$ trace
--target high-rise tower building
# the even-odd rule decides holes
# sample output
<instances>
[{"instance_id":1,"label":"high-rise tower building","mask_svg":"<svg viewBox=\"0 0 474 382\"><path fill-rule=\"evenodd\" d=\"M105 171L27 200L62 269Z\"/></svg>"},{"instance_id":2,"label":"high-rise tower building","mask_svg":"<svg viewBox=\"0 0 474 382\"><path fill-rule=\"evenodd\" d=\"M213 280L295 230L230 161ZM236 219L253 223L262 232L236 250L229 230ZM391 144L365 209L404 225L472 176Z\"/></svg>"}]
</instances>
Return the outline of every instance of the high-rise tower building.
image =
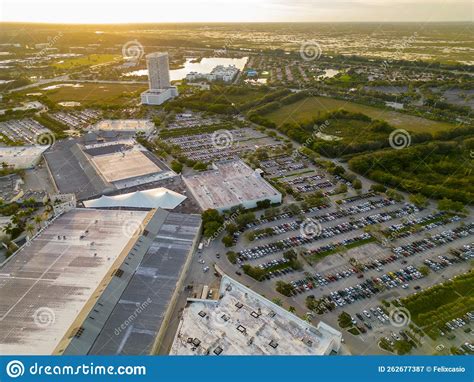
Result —
<instances>
[{"instance_id":1,"label":"high-rise tower building","mask_svg":"<svg viewBox=\"0 0 474 382\"><path fill-rule=\"evenodd\" d=\"M157 53L152 53L146 56L146 59L149 76L149 86L150 90L161 89L165 89L170 87L169 64L168 53L164 52L155 52Z\"/></svg>"},{"instance_id":2,"label":"high-rise tower building","mask_svg":"<svg viewBox=\"0 0 474 382\"><path fill-rule=\"evenodd\" d=\"M148 71L149 83L149 89L141 94L141 100L142 104L155 105L159 105L174 97L178 96L178 89L170 84L169 64L168 53L166 52L156 52L147 55L146 59Z\"/></svg>"}]
</instances>

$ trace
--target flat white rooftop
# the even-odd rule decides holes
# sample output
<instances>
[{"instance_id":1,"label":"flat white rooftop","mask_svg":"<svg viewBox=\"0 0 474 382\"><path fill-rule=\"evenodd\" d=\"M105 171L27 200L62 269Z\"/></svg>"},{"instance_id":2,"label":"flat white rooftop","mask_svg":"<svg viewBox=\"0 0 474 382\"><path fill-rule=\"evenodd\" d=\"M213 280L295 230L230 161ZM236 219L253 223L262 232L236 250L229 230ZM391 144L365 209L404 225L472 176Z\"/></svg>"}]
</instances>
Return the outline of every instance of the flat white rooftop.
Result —
<instances>
[{"instance_id":1,"label":"flat white rooftop","mask_svg":"<svg viewBox=\"0 0 474 382\"><path fill-rule=\"evenodd\" d=\"M0 147L0 163L5 162L9 165L17 169L23 169L32 167L38 163L41 158L42 153L50 146L44 145L33 145L31 146L20 146Z\"/></svg>"},{"instance_id":2,"label":"flat white rooftop","mask_svg":"<svg viewBox=\"0 0 474 382\"><path fill-rule=\"evenodd\" d=\"M125 179L147 175L160 172L161 168L159 167L146 156L142 151L136 150L130 150L116 153L111 153L107 155L95 156L91 158L91 160L97 168L100 173L105 179L108 182L113 182Z\"/></svg>"},{"instance_id":3,"label":"flat white rooftop","mask_svg":"<svg viewBox=\"0 0 474 382\"><path fill-rule=\"evenodd\" d=\"M268 199L274 202L281 202L281 194L275 189L264 179L241 160L231 160L227 161L218 162L214 164L215 169L207 171L191 176L183 177L186 184L193 194L202 209L226 209L241 204L245 205L254 201L258 201Z\"/></svg>"},{"instance_id":4,"label":"flat white rooftop","mask_svg":"<svg viewBox=\"0 0 474 382\"><path fill-rule=\"evenodd\" d=\"M188 305L185 309L171 349L171 355L290 355L326 355L339 350L342 336L340 332L321 322L317 328L313 326L227 276L223 276L220 287L218 300L188 300Z\"/></svg>"},{"instance_id":5,"label":"flat white rooftop","mask_svg":"<svg viewBox=\"0 0 474 382\"><path fill-rule=\"evenodd\" d=\"M72 330L71 326L91 298L94 302L93 295L110 272L121 263L120 256L125 250L147 215L147 212L135 211L108 211L89 209L75 209L59 217L30 242L29 246L25 246L0 268L0 354L52 354L63 337Z\"/></svg>"},{"instance_id":6,"label":"flat white rooftop","mask_svg":"<svg viewBox=\"0 0 474 382\"><path fill-rule=\"evenodd\" d=\"M100 130L123 131L150 131L154 128L154 124L152 121L144 119L123 119L119 120L103 120L98 122L90 128L93 130Z\"/></svg>"}]
</instances>

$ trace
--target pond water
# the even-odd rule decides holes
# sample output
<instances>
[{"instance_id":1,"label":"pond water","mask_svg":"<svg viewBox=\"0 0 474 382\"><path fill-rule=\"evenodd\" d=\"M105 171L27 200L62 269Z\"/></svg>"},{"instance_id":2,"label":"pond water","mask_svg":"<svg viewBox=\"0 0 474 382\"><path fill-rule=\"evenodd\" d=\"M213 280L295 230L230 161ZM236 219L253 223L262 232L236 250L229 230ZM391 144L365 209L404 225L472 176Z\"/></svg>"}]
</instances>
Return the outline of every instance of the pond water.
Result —
<instances>
[{"instance_id":1,"label":"pond water","mask_svg":"<svg viewBox=\"0 0 474 382\"><path fill-rule=\"evenodd\" d=\"M267 84L267 78L260 78L256 79L246 79L245 82L251 84Z\"/></svg>"},{"instance_id":2,"label":"pond water","mask_svg":"<svg viewBox=\"0 0 474 382\"><path fill-rule=\"evenodd\" d=\"M184 79L188 73L193 72L206 73L210 73L215 66L222 65L226 66L231 65L235 65L238 69L242 70L245 66L249 57L237 58L209 57L211 58L202 58L200 62L191 62L195 60L194 58L188 58L181 69L170 70L170 81L180 80ZM134 76L147 76L149 70L145 69L133 71L123 75L129 77Z\"/></svg>"},{"instance_id":3,"label":"pond water","mask_svg":"<svg viewBox=\"0 0 474 382\"><path fill-rule=\"evenodd\" d=\"M404 108L404 107L403 103L396 102L392 102L386 101L385 104L387 106L396 109L400 110Z\"/></svg>"},{"instance_id":4,"label":"pond water","mask_svg":"<svg viewBox=\"0 0 474 382\"><path fill-rule=\"evenodd\" d=\"M83 85L79 84L63 83L65 84L60 84L52 85L42 88L42 90L53 90L58 89L62 87L83 88Z\"/></svg>"},{"instance_id":5,"label":"pond water","mask_svg":"<svg viewBox=\"0 0 474 382\"><path fill-rule=\"evenodd\" d=\"M324 74L319 76L320 79L323 79L335 77L340 71L339 70L331 69L326 69L325 71L324 69Z\"/></svg>"}]
</instances>

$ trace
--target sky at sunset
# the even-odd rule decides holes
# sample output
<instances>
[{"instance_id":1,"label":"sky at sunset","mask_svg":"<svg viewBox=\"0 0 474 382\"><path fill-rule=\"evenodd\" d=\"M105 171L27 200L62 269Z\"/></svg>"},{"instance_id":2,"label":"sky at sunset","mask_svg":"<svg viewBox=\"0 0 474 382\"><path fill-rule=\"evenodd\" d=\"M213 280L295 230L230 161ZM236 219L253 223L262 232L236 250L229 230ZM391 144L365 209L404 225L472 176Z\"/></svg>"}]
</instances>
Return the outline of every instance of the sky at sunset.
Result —
<instances>
[{"instance_id":1,"label":"sky at sunset","mask_svg":"<svg viewBox=\"0 0 474 382\"><path fill-rule=\"evenodd\" d=\"M1 0L0 17L2 21L52 22L79 23L181 22L235 22L239 21L258 22L278 22L317 21L321 22L342 21L370 21L374 22L395 21L472 21L473 15L472 2L468 0L132 0Z\"/></svg>"}]
</instances>

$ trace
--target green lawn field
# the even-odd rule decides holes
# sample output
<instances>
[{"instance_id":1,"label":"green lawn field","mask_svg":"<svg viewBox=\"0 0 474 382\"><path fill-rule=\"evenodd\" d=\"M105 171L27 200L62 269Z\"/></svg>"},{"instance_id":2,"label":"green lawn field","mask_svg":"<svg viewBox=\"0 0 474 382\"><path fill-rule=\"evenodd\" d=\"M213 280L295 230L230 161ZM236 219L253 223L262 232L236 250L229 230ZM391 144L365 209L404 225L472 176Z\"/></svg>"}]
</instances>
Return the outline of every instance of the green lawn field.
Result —
<instances>
[{"instance_id":1,"label":"green lawn field","mask_svg":"<svg viewBox=\"0 0 474 382\"><path fill-rule=\"evenodd\" d=\"M121 105L128 104L134 101L134 97L134 93L141 92L147 89L146 84L116 84L94 83L80 83L81 87L62 87L52 90L42 91L51 101L55 102L74 101L79 102L83 105L91 105L95 103ZM135 100L138 101L138 97Z\"/></svg>"},{"instance_id":2,"label":"green lawn field","mask_svg":"<svg viewBox=\"0 0 474 382\"><path fill-rule=\"evenodd\" d=\"M74 58L67 59L58 61L51 65L59 69L73 69L79 67L88 66L92 66L106 63L111 62L121 57L122 56L111 54L91 54L91 55Z\"/></svg>"},{"instance_id":3,"label":"green lawn field","mask_svg":"<svg viewBox=\"0 0 474 382\"><path fill-rule=\"evenodd\" d=\"M435 132L455 127L449 123L434 121L393 111L335 99L324 97L310 97L283 107L264 116L278 124L286 122L298 122L308 120L318 115L318 112L325 112L337 110L342 108L351 112L359 112L365 114L373 119L377 119L384 120L396 128L401 128L416 132Z\"/></svg>"}]
</instances>

